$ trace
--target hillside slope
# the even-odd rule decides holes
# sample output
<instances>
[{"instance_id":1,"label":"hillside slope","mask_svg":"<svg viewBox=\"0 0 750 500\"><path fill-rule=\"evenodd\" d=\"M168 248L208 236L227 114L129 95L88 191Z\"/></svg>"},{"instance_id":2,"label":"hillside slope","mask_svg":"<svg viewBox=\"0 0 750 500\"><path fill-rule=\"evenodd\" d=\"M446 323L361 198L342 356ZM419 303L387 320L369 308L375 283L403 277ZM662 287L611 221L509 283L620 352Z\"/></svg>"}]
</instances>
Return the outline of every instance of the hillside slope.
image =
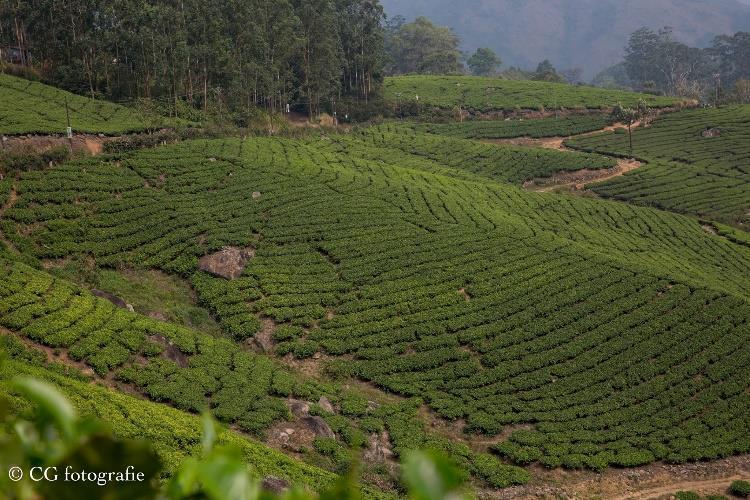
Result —
<instances>
[{"instance_id":1,"label":"hillside slope","mask_svg":"<svg viewBox=\"0 0 750 500\"><path fill-rule=\"evenodd\" d=\"M548 58L559 67L584 67L589 78L600 70L619 61L630 33L643 26L654 28L671 25L680 39L689 44L705 44L718 34L727 34L750 29L750 6L743 5L734 0L636 0L625 2L613 0L530 0L526 1L506 0L467 0L460 2L445 0L382 0L388 16L403 15L409 18L424 15L441 24L450 26L462 37L464 49L472 51L478 47L492 47L507 64L533 68L539 61Z\"/></svg>"},{"instance_id":2,"label":"hillside slope","mask_svg":"<svg viewBox=\"0 0 750 500\"><path fill-rule=\"evenodd\" d=\"M491 77L433 75L407 75L385 78L385 97L391 104L416 114L424 111L423 107L435 107L444 110L457 110L459 106L463 110L473 114L504 111L509 112L529 110L554 110L562 108L573 108L581 111L613 108L618 102L626 106L636 106L641 99L653 108L662 108L676 105L680 100L676 98L657 96L625 91L536 81L514 81Z\"/></svg>"},{"instance_id":3,"label":"hillside slope","mask_svg":"<svg viewBox=\"0 0 750 500\"><path fill-rule=\"evenodd\" d=\"M117 437L125 439L146 440L159 456L167 473L173 473L184 459L201 452L202 425L199 417L164 405L151 402L92 383L74 370L63 369L64 365L49 363L44 354L27 347L16 338L0 332L0 351L4 356L0 369L0 394L12 413L27 411L28 403L18 396L11 383L15 377L28 376L49 382L62 392L84 416L102 419ZM218 434L218 442L236 447L253 475L261 479L265 476L272 475L283 478L294 484L317 490L330 486L336 479L336 475L293 459L256 441L223 427Z\"/></svg>"},{"instance_id":4,"label":"hillside slope","mask_svg":"<svg viewBox=\"0 0 750 500\"><path fill-rule=\"evenodd\" d=\"M10 135L34 133L51 134L65 134L67 124L66 101L73 131L77 133L100 133L112 135L145 130L149 126L147 121L153 121L155 117L149 119L132 109L106 101L96 100L70 93L47 85L0 73L0 133Z\"/></svg>"},{"instance_id":5,"label":"hillside slope","mask_svg":"<svg viewBox=\"0 0 750 500\"><path fill-rule=\"evenodd\" d=\"M531 431L517 431L495 451L516 462L600 469L609 465L631 466L661 460L683 462L750 451L749 371L750 249L706 232L694 218L606 201L525 192L468 169L489 154L472 148L438 150L430 139L376 129L358 134L298 140L266 138L195 141L139 152L112 162L69 163L47 171L22 174L17 182L18 200L6 212L5 235L19 247L43 260L85 253L103 265L141 265L179 273L193 280L201 300L215 310L230 334L238 324L246 334L262 315L280 325L305 327L276 345L277 352L309 357L320 351L328 371L369 381L394 393L423 398L440 417L465 421L465 432L498 435L507 425L532 425ZM37 326L26 324L71 295L66 286L53 287L21 275L19 286L50 291L48 301L22 293L8 305L19 310L2 318L8 328L56 342L64 341L49 330L56 317ZM197 274L197 259L228 244L256 249L242 280L228 281ZM126 370L121 374L159 395L167 366L157 360L149 370ZM203 337L191 355L191 367L228 371ZM188 397L193 369L166 394ZM230 412L234 404L222 390L212 397ZM502 160L486 166L502 172Z\"/></svg>"},{"instance_id":6,"label":"hillside slope","mask_svg":"<svg viewBox=\"0 0 750 500\"><path fill-rule=\"evenodd\" d=\"M649 162L647 166L607 182L590 186L594 191L601 195L640 204L692 214L737 225L746 230L750 225L750 105L707 109L695 109L664 115L650 127L635 129L633 155ZM567 142L569 146L588 151L594 151L625 156L630 153L627 134L609 134L578 138ZM704 136L712 130L717 136Z\"/></svg>"}]
</instances>

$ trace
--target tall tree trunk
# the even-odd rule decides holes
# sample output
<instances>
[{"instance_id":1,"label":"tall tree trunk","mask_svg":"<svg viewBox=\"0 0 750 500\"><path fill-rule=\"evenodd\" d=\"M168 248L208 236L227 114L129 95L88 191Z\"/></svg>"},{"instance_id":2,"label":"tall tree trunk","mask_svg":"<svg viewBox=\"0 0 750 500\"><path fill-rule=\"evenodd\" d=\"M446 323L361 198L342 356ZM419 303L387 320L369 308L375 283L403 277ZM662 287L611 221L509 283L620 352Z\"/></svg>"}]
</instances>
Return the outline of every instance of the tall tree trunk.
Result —
<instances>
[{"instance_id":1,"label":"tall tree trunk","mask_svg":"<svg viewBox=\"0 0 750 500\"><path fill-rule=\"evenodd\" d=\"M208 102L208 84L207 65L204 60L203 84L204 104L203 108L204 112L207 112Z\"/></svg>"}]
</instances>

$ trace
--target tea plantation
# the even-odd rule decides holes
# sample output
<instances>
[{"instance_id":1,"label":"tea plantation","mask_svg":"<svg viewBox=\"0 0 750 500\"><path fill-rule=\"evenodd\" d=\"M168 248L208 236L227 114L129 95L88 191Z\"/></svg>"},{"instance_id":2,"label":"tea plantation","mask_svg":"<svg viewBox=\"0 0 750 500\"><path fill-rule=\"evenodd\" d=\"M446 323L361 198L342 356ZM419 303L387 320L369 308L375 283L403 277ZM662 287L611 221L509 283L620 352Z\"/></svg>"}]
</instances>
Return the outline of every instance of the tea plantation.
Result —
<instances>
[{"instance_id":1,"label":"tea plantation","mask_svg":"<svg viewBox=\"0 0 750 500\"><path fill-rule=\"evenodd\" d=\"M634 106L643 98L651 108L668 107L678 104L679 99L590 87L545 82L508 80L490 77L414 75L385 78L385 95L387 100L396 105L403 104L442 108L456 108L460 106L469 112L478 113L497 111L530 110L567 108L590 109L611 108L619 102L626 106Z\"/></svg>"},{"instance_id":2,"label":"tea plantation","mask_svg":"<svg viewBox=\"0 0 750 500\"><path fill-rule=\"evenodd\" d=\"M528 424L494 446L493 454L466 454L466 470L496 486L529 479L498 461L593 468L711 459L750 451L750 248L727 237L707 233L696 219L650 208L600 200L527 192L508 183L590 162L590 168L606 168L613 160L586 153L568 160L563 153L509 148L404 131L387 126L348 135L301 139L260 138L193 141L120 156L70 162L50 170L24 173L15 181L18 200L3 213L2 232L15 249L37 260L86 256L105 266L127 265L158 268L190 278L202 302L216 314L228 338L216 339L111 309L71 285L17 263L4 265L0 284L3 326L35 342L64 349L102 374L111 373L153 398L194 410L197 386L224 420L251 431L284 416L279 396L314 397L329 391L323 383L291 377L271 360L240 349L235 344L259 330L258 316L274 319L276 352L305 358L323 352L328 374L366 380L391 393L423 399L438 416L466 422L465 432L496 435L509 425ZM198 272L198 258L228 245L256 249L241 279L229 281ZM384 421L398 448L420 446L432 439L410 429L420 420L392 416L415 411L410 403L369 415ZM163 358L161 338L170 339L187 360L186 364Z\"/></svg>"},{"instance_id":3,"label":"tea plantation","mask_svg":"<svg viewBox=\"0 0 750 500\"><path fill-rule=\"evenodd\" d=\"M634 155L646 161L648 165L619 178L591 186L594 191L603 196L695 215L740 226L746 229L750 227L750 106L725 106L717 109L699 109L664 115L651 126L634 131ZM567 145L581 150L605 152L620 155L629 155L628 134L611 134L569 140Z\"/></svg>"},{"instance_id":4,"label":"tea plantation","mask_svg":"<svg viewBox=\"0 0 750 500\"><path fill-rule=\"evenodd\" d=\"M611 124L612 120L607 115L601 114L591 114L578 116L574 115L562 117L527 120L520 119L506 120L481 120L439 124L423 123L412 125L416 131L449 137L469 139L499 139L525 137L534 138L541 138L559 136L564 137L588 133L600 130Z\"/></svg>"},{"instance_id":5,"label":"tea plantation","mask_svg":"<svg viewBox=\"0 0 750 500\"><path fill-rule=\"evenodd\" d=\"M549 177L555 173L586 168L594 170L610 168L616 165L615 159L595 154L563 152L554 150L516 146L500 146L416 132L410 126L388 125L369 129L358 136L337 138L337 152L342 156L353 150L371 160L384 159L389 162L413 165L415 161L421 161L420 168L441 173L447 166L453 169L452 175L457 175L469 180L476 180L476 175L506 182L517 183L534 178Z\"/></svg>"},{"instance_id":6,"label":"tea plantation","mask_svg":"<svg viewBox=\"0 0 750 500\"><path fill-rule=\"evenodd\" d=\"M168 406L147 401L90 383L87 379L62 365L48 363L45 355L29 348L13 336L1 336L0 341L0 351L8 356L0 367L0 393L13 395L9 397L10 411L21 413L26 412L28 404L10 390L11 380L19 376L28 376L49 382L62 391L83 415L102 419L118 437L126 439L145 439L158 454L167 471L173 472L186 457L200 453L202 431L199 416L191 415ZM293 459L256 441L224 428L218 435L218 443L235 446L255 477L263 478L268 475L277 475L295 484L317 490L329 486L335 479L335 475ZM375 496L372 491L368 491L368 496Z\"/></svg>"},{"instance_id":7,"label":"tea plantation","mask_svg":"<svg viewBox=\"0 0 750 500\"><path fill-rule=\"evenodd\" d=\"M105 101L91 99L77 95L40 83L0 73L0 134L11 135L35 133L40 134L65 134L67 123L65 103L66 98L69 107L71 126L75 132L100 133L112 135L145 130L147 126L143 116L132 109Z\"/></svg>"}]
</instances>

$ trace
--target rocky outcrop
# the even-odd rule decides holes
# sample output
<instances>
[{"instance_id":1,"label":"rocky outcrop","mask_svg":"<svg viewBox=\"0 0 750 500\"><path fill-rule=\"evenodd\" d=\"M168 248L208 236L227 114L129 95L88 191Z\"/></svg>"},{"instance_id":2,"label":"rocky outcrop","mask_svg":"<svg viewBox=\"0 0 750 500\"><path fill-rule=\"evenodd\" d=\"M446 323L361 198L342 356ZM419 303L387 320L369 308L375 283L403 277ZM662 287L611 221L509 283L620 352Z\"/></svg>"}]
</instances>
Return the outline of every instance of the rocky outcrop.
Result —
<instances>
[{"instance_id":1,"label":"rocky outcrop","mask_svg":"<svg viewBox=\"0 0 750 500\"><path fill-rule=\"evenodd\" d=\"M287 404L292 414L297 418L301 418L309 416L310 407L308 403L304 401L294 399L290 399Z\"/></svg>"},{"instance_id":2,"label":"rocky outcrop","mask_svg":"<svg viewBox=\"0 0 750 500\"><path fill-rule=\"evenodd\" d=\"M210 274L230 280L240 278L248 261L254 257L256 251L252 248L248 248L242 249L234 247L226 247L221 250L212 254L204 256L199 260L199 269Z\"/></svg>"},{"instance_id":3,"label":"rocky outcrop","mask_svg":"<svg viewBox=\"0 0 750 500\"><path fill-rule=\"evenodd\" d=\"M363 459L368 462L373 463L382 463L393 459L394 454L392 450L388 433L385 431L379 434L371 434L367 448L363 453Z\"/></svg>"},{"instance_id":4,"label":"rocky outcrop","mask_svg":"<svg viewBox=\"0 0 750 500\"><path fill-rule=\"evenodd\" d=\"M96 296L105 299L109 301L118 307L129 310L133 313L133 307L121 298L109 292L104 291L96 289L92 289L91 293Z\"/></svg>"},{"instance_id":5,"label":"rocky outcrop","mask_svg":"<svg viewBox=\"0 0 750 500\"><path fill-rule=\"evenodd\" d=\"M721 135L721 129L717 128L711 128L704 130L700 135L704 138L711 138L720 137Z\"/></svg>"},{"instance_id":6,"label":"rocky outcrop","mask_svg":"<svg viewBox=\"0 0 750 500\"><path fill-rule=\"evenodd\" d=\"M289 489L290 485L288 481L282 479L275 476L267 476L263 478L261 485L263 490L275 493L282 493Z\"/></svg>"},{"instance_id":7,"label":"rocky outcrop","mask_svg":"<svg viewBox=\"0 0 750 500\"><path fill-rule=\"evenodd\" d=\"M321 396L318 402L318 404L325 412L330 413L335 413L334 407L328 398L324 396Z\"/></svg>"},{"instance_id":8,"label":"rocky outcrop","mask_svg":"<svg viewBox=\"0 0 750 500\"><path fill-rule=\"evenodd\" d=\"M299 420L317 437L335 438L335 434L328 424L326 423L324 419L318 416L308 416L303 418Z\"/></svg>"}]
</instances>

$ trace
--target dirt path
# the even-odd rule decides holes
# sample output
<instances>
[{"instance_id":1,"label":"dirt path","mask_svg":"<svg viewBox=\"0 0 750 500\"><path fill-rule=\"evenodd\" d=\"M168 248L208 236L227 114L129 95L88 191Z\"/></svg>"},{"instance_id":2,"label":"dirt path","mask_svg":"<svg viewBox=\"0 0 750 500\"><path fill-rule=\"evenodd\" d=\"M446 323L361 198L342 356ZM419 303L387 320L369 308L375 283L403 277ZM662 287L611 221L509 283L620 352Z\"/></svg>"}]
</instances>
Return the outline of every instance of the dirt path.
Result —
<instances>
[{"instance_id":1,"label":"dirt path","mask_svg":"<svg viewBox=\"0 0 750 500\"><path fill-rule=\"evenodd\" d=\"M547 178L536 179L524 182L523 187L537 192L553 192L561 189L578 190L583 190L586 184L605 181L614 178L641 167L642 163L634 159L618 159L616 166L608 169L584 169L573 171L561 171ZM565 137L558 136L538 139L526 137L507 139L493 139L482 141L494 144L511 145L526 147L532 147L570 152L576 151L564 145L566 140L578 137L586 137L606 132L610 132L626 126L620 123L616 123L602 129L582 134ZM633 124L632 128L638 128L643 124L639 121Z\"/></svg>"},{"instance_id":2,"label":"dirt path","mask_svg":"<svg viewBox=\"0 0 750 500\"><path fill-rule=\"evenodd\" d=\"M487 139L482 142L505 145L514 145L528 147L533 147L558 150L563 151L576 151L563 145L566 140L583 137L587 137L607 132L612 132L619 128L625 128L626 124L616 123L595 131L569 136L558 136L543 138L537 138L523 137L507 139ZM635 129L641 126L641 121L633 123L632 128Z\"/></svg>"},{"instance_id":3,"label":"dirt path","mask_svg":"<svg viewBox=\"0 0 750 500\"><path fill-rule=\"evenodd\" d=\"M631 494L616 496L611 500L652 500L670 496L679 491L691 491L703 494L721 494L725 493L732 481L748 478L738 475L734 475L725 478L700 481L683 481L674 483L656 488L644 490Z\"/></svg>"},{"instance_id":4,"label":"dirt path","mask_svg":"<svg viewBox=\"0 0 750 500\"><path fill-rule=\"evenodd\" d=\"M605 181L614 178L641 167L642 163L636 160L630 159L618 159L617 166L607 169L598 169L596 170L588 169L560 172L548 178L525 182L522 187L539 192L553 192L558 190L567 188L571 190L583 190L586 184Z\"/></svg>"},{"instance_id":5,"label":"dirt path","mask_svg":"<svg viewBox=\"0 0 750 500\"><path fill-rule=\"evenodd\" d=\"M586 470L549 469L540 466L530 466L533 480L527 485L510 487L499 491L482 491L479 497L489 499L564 499L599 500L603 499L632 500L659 500L672 498L677 491L693 491L703 494L724 495L733 480L750 478L750 455L740 455L714 461L679 464L657 463L645 466L624 469L610 468L600 473Z\"/></svg>"}]
</instances>

